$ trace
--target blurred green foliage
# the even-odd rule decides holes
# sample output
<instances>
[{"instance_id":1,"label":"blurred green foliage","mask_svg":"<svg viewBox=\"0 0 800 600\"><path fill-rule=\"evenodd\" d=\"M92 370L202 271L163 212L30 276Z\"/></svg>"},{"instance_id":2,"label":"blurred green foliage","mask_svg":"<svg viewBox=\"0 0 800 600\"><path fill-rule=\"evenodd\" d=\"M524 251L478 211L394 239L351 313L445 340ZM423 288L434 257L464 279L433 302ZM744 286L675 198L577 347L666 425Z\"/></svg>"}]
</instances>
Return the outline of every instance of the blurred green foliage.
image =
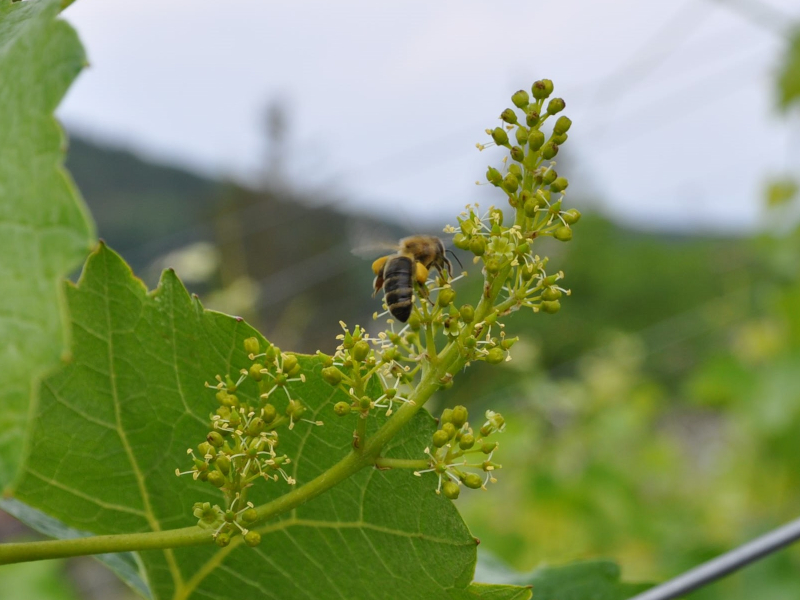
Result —
<instances>
[{"instance_id":1,"label":"blurred green foliage","mask_svg":"<svg viewBox=\"0 0 800 600\"><path fill-rule=\"evenodd\" d=\"M659 285L675 292L662 297L662 310L667 323L681 297L695 299L713 321L713 313L729 315L718 320L712 334L691 327L677 343L665 346L645 328L643 335L622 324L644 316L611 317L600 292L583 300L609 320L593 324L595 334L608 336L593 352L581 348L570 377L555 377L552 371L517 371L517 384L506 394L508 431L503 446L504 464L497 490L462 503L466 518L487 548L518 568L527 569L544 561L552 564L586 557L613 556L621 563L626 580L663 580L799 516L800 478L800 228L787 235L738 243L740 266L714 277L706 262L689 269L690 277L681 280L651 257L652 269L665 279ZM688 596L697 600L766 598L787 600L800 597L800 547L781 552L721 582ZM635 290L647 277L625 281L631 298L649 295ZM730 273L734 273L742 293L723 295ZM697 286L696 271L706 266L708 283ZM673 353L691 352L691 361L674 360ZM571 305L570 298L563 313L584 313ZM674 363L669 369L658 368L661 359ZM505 375L487 372L482 376L502 380ZM706 285L719 285L715 300ZM551 341L542 333L545 349ZM473 405L484 400L472 395Z\"/></svg>"}]
</instances>

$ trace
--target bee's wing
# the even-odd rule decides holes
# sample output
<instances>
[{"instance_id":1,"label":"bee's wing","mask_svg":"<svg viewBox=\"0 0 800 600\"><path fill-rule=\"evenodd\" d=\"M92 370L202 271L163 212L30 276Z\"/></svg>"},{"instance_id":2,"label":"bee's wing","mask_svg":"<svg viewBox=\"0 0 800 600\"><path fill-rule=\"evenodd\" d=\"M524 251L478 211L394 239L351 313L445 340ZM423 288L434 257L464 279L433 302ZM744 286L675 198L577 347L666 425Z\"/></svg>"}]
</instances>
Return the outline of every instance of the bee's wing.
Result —
<instances>
[{"instance_id":1,"label":"bee's wing","mask_svg":"<svg viewBox=\"0 0 800 600\"><path fill-rule=\"evenodd\" d=\"M381 255L391 254L397 252L398 248L397 242L392 240L392 233L389 229L373 223L355 223L349 228L348 235L353 254L365 259L374 259Z\"/></svg>"}]
</instances>

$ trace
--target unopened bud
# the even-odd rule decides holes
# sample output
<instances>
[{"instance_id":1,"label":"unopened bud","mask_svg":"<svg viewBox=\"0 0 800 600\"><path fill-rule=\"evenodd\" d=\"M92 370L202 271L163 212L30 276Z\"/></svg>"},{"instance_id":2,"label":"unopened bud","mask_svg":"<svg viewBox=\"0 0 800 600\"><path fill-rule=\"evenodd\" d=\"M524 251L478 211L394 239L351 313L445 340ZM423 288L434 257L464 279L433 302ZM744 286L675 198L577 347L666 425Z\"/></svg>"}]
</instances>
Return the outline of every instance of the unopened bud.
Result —
<instances>
[{"instance_id":1,"label":"unopened bud","mask_svg":"<svg viewBox=\"0 0 800 600\"><path fill-rule=\"evenodd\" d=\"M335 404L333 408L335 414L341 417L348 416L351 412L351 406L348 402L340 401Z\"/></svg>"},{"instance_id":2,"label":"unopened bud","mask_svg":"<svg viewBox=\"0 0 800 600\"><path fill-rule=\"evenodd\" d=\"M516 113L513 109L507 108L501 113L500 118L505 122L513 125L517 123L518 118Z\"/></svg>"},{"instance_id":3,"label":"unopened bud","mask_svg":"<svg viewBox=\"0 0 800 600\"><path fill-rule=\"evenodd\" d=\"M524 109L529 103L529 96L527 92L523 90L519 90L512 95L511 99L516 107Z\"/></svg>"},{"instance_id":4,"label":"unopened bud","mask_svg":"<svg viewBox=\"0 0 800 600\"><path fill-rule=\"evenodd\" d=\"M560 310L561 306L558 300L552 301L543 301L541 304L541 308L543 312L550 314L555 314Z\"/></svg>"},{"instance_id":5,"label":"unopened bud","mask_svg":"<svg viewBox=\"0 0 800 600\"><path fill-rule=\"evenodd\" d=\"M572 123L570 119L565 116L560 116L556 122L553 130L555 134L559 135L567 133L570 128Z\"/></svg>"},{"instance_id":6,"label":"unopened bud","mask_svg":"<svg viewBox=\"0 0 800 600\"><path fill-rule=\"evenodd\" d=\"M458 498L460 494L460 486L452 480L449 480L444 482L442 486L442 492L445 497L449 499L454 500Z\"/></svg>"},{"instance_id":7,"label":"unopened bud","mask_svg":"<svg viewBox=\"0 0 800 600\"><path fill-rule=\"evenodd\" d=\"M570 228L565 226L561 226L556 229L553 233L553 237L558 240L564 242L571 241L573 234Z\"/></svg>"},{"instance_id":8,"label":"unopened bud","mask_svg":"<svg viewBox=\"0 0 800 600\"><path fill-rule=\"evenodd\" d=\"M532 130L529 135L528 140L528 144L532 151L538 151L544 145L545 141L545 134L538 130Z\"/></svg>"},{"instance_id":9,"label":"unopened bud","mask_svg":"<svg viewBox=\"0 0 800 600\"><path fill-rule=\"evenodd\" d=\"M499 170L493 167L488 167L486 174L486 179L495 186L499 186L502 182L502 175Z\"/></svg>"},{"instance_id":10,"label":"unopened bud","mask_svg":"<svg viewBox=\"0 0 800 600\"><path fill-rule=\"evenodd\" d=\"M550 185L551 191L556 192L560 192L566 189L569 184L568 180L564 177L557 177Z\"/></svg>"},{"instance_id":11,"label":"unopened bud","mask_svg":"<svg viewBox=\"0 0 800 600\"><path fill-rule=\"evenodd\" d=\"M578 210L573 208L566 211L561 215L565 222L571 225L577 222L580 218L581 214Z\"/></svg>"},{"instance_id":12,"label":"unopened bud","mask_svg":"<svg viewBox=\"0 0 800 600\"><path fill-rule=\"evenodd\" d=\"M321 374L323 379L328 383L333 386L337 385L343 380L343 375L341 371L335 366L331 366L322 369Z\"/></svg>"},{"instance_id":13,"label":"unopened bud","mask_svg":"<svg viewBox=\"0 0 800 600\"><path fill-rule=\"evenodd\" d=\"M497 127L492 131L491 135L493 139L498 146L508 146L508 136L505 130L501 127Z\"/></svg>"},{"instance_id":14,"label":"unopened bud","mask_svg":"<svg viewBox=\"0 0 800 600\"><path fill-rule=\"evenodd\" d=\"M548 103L547 110L548 114L552 115L556 114L561 111L565 109L565 101L560 98L554 98Z\"/></svg>"},{"instance_id":15,"label":"unopened bud","mask_svg":"<svg viewBox=\"0 0 800 600\"><path fill-rule=\"evenodd\" d=\"M505 359L505 355L502 349L498 347L490 349L484 360L490 364L497 364L502 363Z\"/></svg>"},{"instance_id":16,"label":"unopened bud","mask_svg":"<svg viewBox=\"0 0 800 600\"><path fill-rule=\"evenodd\" d=\"M258 354L260 351L260 345L258 339L255 337L251 337L244 340L244 347L245 351L249 354Z\"/></svg>"},{"instance_id":17,"label":"unopened bud","mask_svg":"<svg viewBox=\"0 0 800 600\"><path fill-rule=\"evenodd\" d=\"M546 160L550 160L556 156L559 148L558 145L551 140L551 141L546 144L542 147L542 157Z\"/></svg>"}]
</instances>

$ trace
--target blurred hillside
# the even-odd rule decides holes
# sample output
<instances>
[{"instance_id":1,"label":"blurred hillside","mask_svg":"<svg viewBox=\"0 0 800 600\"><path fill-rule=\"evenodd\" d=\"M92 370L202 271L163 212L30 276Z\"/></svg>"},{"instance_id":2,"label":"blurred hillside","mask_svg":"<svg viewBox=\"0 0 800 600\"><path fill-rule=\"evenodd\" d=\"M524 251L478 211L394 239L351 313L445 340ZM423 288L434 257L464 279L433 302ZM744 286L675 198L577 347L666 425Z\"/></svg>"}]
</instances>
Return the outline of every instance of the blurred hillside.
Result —
<instances>
[{"instance_id":1,"label":"blurred hillside","mask_svg":"<svg viewBox=\"0 0 800 600\"><path fill-rule=\"evenodd\" d=\"M321 348L330 350L340 321L370 323L372 313L380 307L379 299L371 299L370 260L382 252L378 248L368 261L350 251L379 242L392 242L409 233L438 233L444 224L419 224L419 231L407 231L387 218L384 222L338 210L332 198L302 197L281 185L275 190L253 190L146 160L124 150L101 146L73 135L67 164L97 221L99 233L153 287L161 270L171 265L208 306L246 317L280 345L308 352ZM666 378L678 375L719 342L711 330L722 321L738 318L747 309L743 291L754 275L748 264L747 249L738 238L657 235L625 229L598 215L586 215L579 225L580 234L569 244L543 244L539 252L552 256L557 269L564 265L573 296L564 302L565 310L553 316L518 315L525 323L533 361L566 375L573 371L575 356L602 345L609 331L639 332L657 339L651 366ZM467 278L460 288L465 298L477 277ZM724 299L727 308L722 313L714 303ZM476 369L473 378L481 380L481 369Z\"/></svg>"}]
</instances>

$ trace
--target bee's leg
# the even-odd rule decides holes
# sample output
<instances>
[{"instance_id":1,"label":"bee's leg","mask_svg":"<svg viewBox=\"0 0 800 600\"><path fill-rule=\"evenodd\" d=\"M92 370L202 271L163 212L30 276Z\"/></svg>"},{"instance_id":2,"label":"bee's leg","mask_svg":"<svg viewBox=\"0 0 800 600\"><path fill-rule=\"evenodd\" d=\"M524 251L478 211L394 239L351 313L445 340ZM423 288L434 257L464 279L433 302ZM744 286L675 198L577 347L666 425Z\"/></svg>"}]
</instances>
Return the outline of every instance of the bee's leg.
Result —
<instances>
[{"instance_id":1,"label":"bee's leg","mask_svg":"<svg viewBox=\"0 0 800 600\"><path fill-rule=\"evenodd\" d=\"M429 273L428 269L420 262L416 262L415 275L415 279L420 296L428 300L432 305L432 302L429 297L427 285L426 285Z\"/></svg>"},{"instance_id":2,"label":"bee's leg","mask_svg":"<svg viewBox=\"0 0 800 600\"><path fill-rule=\"evenodd\" d=\"M427 268L420 262L416 262L415 265L416 266L415 275L416 280L422 287L426 284L428 277L429 273Z\"/></svg>"},{"instance_id":3,"label":"bee's leg","mask_svg":"<svg viewBox=\"0 0 800 600\"><path fill-rule=\"evenodd\" d=\"M374 298L378 291L382 288L384 283L384 279L382 274L381 274L377 276L376 276L373 283L373 293L372 295Z\"/></svg>"},{"instance_id":4,"label":"bee's leg","mask_svg":"<svg viewBox=\"0 0 800 600\"><path fill-rule=\"evenodd\" d=\"M374 274L382 279L382 275L384 270L385 265L390 256L385 256L377 259L373 262L371 267Z\"/></svg>"}]
</instances>

